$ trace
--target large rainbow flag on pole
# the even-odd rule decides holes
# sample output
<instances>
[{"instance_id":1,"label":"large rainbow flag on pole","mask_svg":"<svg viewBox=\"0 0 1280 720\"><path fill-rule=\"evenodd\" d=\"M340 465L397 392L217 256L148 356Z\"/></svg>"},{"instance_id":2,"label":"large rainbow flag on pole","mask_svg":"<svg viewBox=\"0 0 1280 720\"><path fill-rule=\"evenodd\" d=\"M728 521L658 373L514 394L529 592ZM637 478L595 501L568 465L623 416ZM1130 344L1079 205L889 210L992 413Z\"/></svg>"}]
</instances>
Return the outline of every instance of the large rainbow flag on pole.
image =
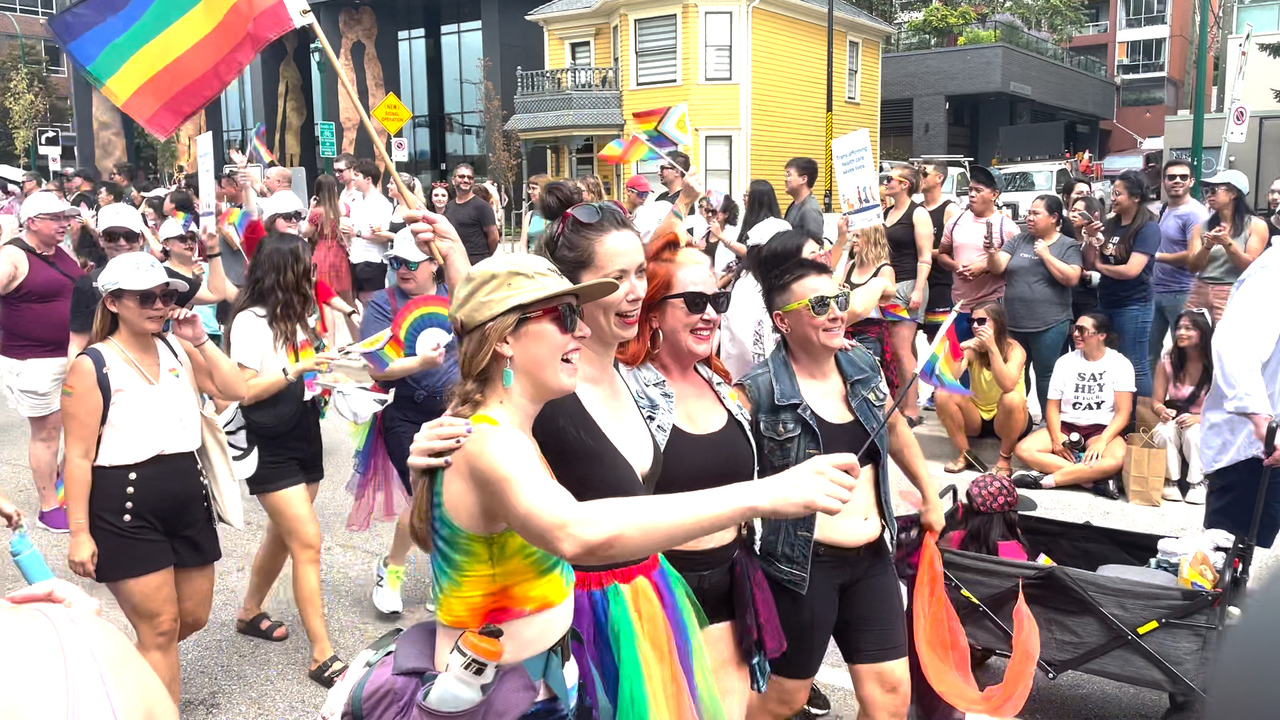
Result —
<instances>
[{"instance_id":1,"label":"large rainbow flag on pole","mask_svg":"<svg viewBox=\"0 0 1280 720\"><path fill-rule=\"evenodd\" d=\"M247 67L262 48L285 33L310 24L312 18L306 0L80 0L49 19L49 27L82 74L112 102L154 136L164 139L218 96Z\"/></svg>"},{"instance_id":2,"label":"large rainbow flag on pole","mask_svg":"<svg viewBox=\"0 0 1280 720\"><path fill-rule=\"evenodd\" d=\"M960 379L963 372L964 351L961 346L955 321L961 309L961 303L957 302L938 333L928 355L922 358L922 364L918 373L919 379L939 390L962 395L972 395L972 391L962 383Z\"/></svg>"}]
</instances>

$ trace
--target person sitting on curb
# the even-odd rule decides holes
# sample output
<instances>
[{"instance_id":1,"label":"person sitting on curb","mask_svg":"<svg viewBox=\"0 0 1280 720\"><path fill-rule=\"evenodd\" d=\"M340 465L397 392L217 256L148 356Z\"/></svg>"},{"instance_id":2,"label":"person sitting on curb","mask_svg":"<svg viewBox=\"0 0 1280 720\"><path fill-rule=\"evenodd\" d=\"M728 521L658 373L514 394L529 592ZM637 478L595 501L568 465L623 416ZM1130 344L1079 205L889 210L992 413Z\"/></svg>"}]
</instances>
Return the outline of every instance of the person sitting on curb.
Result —
<instances>
[{"instance_id":1,"label":"person sitting on curb","mask_svg":"<svg viewBox=\"0 0 1280 720\"><path fill-rule=\"evenodd\" d=\"M1183 310L1178 317L1174 329L1174 345L1156 366L1152 398L1154 411L1161 422L1155 427L1153 440L1158 447L1167 448L1168 458L1166 478L1162 496L1165 501L1181 502L1183 497L1178 486L1183 459L1187 462L1187 479L1189 486L1185 499L1191 504L1204 504L1207 496L1207 484L1200 459L1201 419L1200 413L1211 382L1213 367L1211 351L1212 328L1207 309Z\"/></svg>"},{"instance_id":2,"label":"person sitting on curb","mask_svg":"<svg viewBox=\"0 0 1280 720\"><path fill-rule=\"evenodd\" d=\"M1116 350L1118 338L1107 316L1100 313L1089 313L1076 320L1072 334L1076 350L1058 359L1052 374L1045 414L1046 426L1028 436L1018 444L1014 455L1030 469L1017 472L1011 477L1016 487L1027 489L1042 489L1090 483L1096 493L1115 499L1120 498L1116 478L1123 466L1125 443L1122 434L1130 422L1136 388L1134 370L1130 361ZM1068 447L1076 434L1083 447Z\"/></svg>"},{"instance_id":3,"label":"person sitting on curb","mask_svg":"<svg viewBox=\"0 0 1280 720\"><path fill-rule=\"evenodd\" d=\"M952 443L960 453L958 458L944 467L947 473L958 473L967 470L986 471L985 465L970 452L969 438L996 435L1000 440L1000 458L994 469L994 474L1007 477L1012 474L1011 459L1019 439L1029 429L1024 369L1028 356L1023 347L1008 336L1005 308L998 303L990 302L975 307L970 316L974 337L961 345L965 352L964 366L969 372L972 395L966 396L941 390L937 392L936 411Z\"/></svg>"}]
</instances>

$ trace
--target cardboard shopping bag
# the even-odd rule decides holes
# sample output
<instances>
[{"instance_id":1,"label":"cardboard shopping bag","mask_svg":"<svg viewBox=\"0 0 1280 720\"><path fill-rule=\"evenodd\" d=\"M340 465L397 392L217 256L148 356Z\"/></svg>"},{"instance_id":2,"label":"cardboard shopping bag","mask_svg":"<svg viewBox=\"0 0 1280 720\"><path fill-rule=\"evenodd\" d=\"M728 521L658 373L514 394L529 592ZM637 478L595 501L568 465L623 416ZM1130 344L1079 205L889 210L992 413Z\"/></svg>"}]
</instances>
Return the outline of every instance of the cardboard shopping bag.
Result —
<instances>
[{"instance_id":1,"label":"cardboard shopping bag","mask_svg":"<svg viewBox=\"0 0 1280 720\"><path fill-rule=\"evenodd\" d=\"M1123 471L1123 481L1128 501L1132 504L1159 507L1162 503L1162 495L1167 465L1167 450L1156 446L1152 435L1144 429L1127 435Z\"/></svg>"}]
</instances>

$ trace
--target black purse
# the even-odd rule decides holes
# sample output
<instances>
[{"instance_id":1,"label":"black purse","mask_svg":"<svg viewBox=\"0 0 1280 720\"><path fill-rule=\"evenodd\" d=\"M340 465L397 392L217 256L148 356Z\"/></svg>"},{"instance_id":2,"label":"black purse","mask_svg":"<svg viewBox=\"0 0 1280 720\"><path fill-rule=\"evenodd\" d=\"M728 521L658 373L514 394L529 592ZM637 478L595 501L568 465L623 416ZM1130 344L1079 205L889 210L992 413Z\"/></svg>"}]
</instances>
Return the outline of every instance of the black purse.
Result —
<instances>
[{"instance_id":1,"label":"black purse","mask_svg":"<svg viewBox=\"0 0 1280 720\"><path fill-rule=\"evenodd\" d=\"M305 404L305 382L300 378L295 381L289 382L283 390L258 402L248 405L242 404L240 409L248 430L258 436L271 437L279 437L294 429L302 417ZM292 351L294 363L299 360L297 350Z\"/></svg>"}]
</instances>

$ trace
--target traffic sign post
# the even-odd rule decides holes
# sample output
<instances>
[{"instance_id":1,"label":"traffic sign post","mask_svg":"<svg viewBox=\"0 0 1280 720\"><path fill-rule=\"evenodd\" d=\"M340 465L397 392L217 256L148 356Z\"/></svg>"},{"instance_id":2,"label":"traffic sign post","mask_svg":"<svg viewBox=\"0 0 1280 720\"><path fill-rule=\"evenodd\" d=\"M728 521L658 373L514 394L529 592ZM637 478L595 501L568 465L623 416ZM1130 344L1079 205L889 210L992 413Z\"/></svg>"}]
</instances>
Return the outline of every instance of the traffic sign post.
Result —
<instances>
[{"instance_id":1,"label":"traffic sign post","mask_svg":"<svg viewBox=\"0 0 1280 720\"><path fill-rule=\"evenodd\" d=\"M49 154L47 157L51 177L57 174L61 171L61 157L57 154Z\"/></svg>"},{"instance_id":2,"label":"traffic sign post","mask_svg":"<svg viewBox=\"0 0 1280 720\"><path fill-rule=\"evenodd\" d=\"M383 127L389 135L395 135L412 117L409 110L398 98L394 93L388 93L384 99L372 110L371 114Z\"/></svg>"},{"instance_id":3,"label":"traffic sign post","mask_svg":"<svg viewBox=\"0 0 1280 720\"><path fill-rule=\"evenodd\" d=\"M1225 139L1227 143L1241 143L1246 140L1250 110L1242 101L1237 100L1232 103L1227 116L1227 125Z\"/></svg>"},{"instance_id":4,"label":"traffic sign post","mask_svg":"<svg viewBox=\"0 0 1280 720\"><path fill-rule=\"evenodd\" d=\"M407 162L409 158L408 151L407 138L393 137L391 140L391 157L394 162Z\"/></svg>"},{"instance_id":5,"label":"traffic sign post","mask_svg":"<svg viewBox=\"0 0 1280 720\"><path fill-rule=\"evenodd\" d=\"M53 128L39 128L36 133L37 146L40 153L46 155L51 155L56 154L60 156L62 152L62 147L61 134L60 130Z\"/></svg>"},{"instance_id":6,"label":"traffic sign post","mask_svg":"<svg viewBox=\"0 0 1280 720\"><path fill-rule=\"evenodd\" d=\"M316 129L319 147L319 156L322 158L332 158L336 157L336 143L335 124L332 122L322 122L316 124Z\"/></svg>"}]
</instances>

